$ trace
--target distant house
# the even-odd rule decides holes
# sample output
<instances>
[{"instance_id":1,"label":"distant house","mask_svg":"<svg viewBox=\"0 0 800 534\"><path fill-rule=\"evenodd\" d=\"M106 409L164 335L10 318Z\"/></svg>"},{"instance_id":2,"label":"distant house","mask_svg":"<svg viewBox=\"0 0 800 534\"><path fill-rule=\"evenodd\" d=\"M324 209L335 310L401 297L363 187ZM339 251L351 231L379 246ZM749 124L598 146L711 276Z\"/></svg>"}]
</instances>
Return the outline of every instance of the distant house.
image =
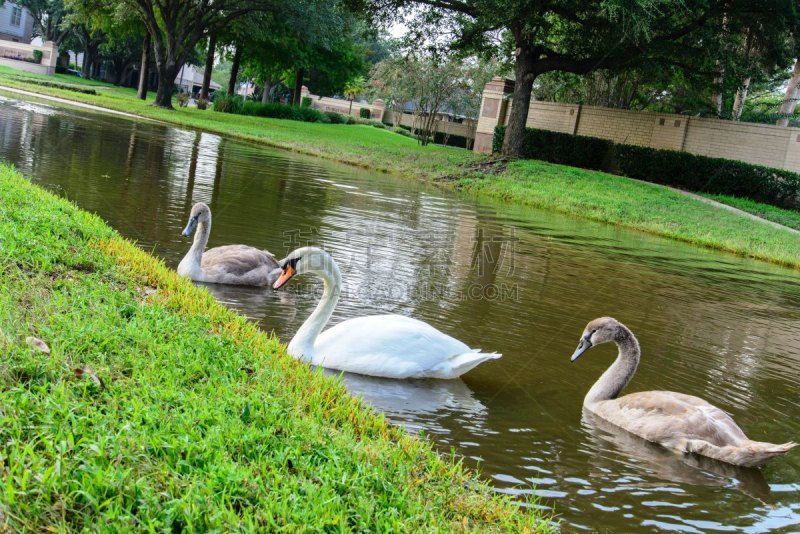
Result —
<instances>
[{"instance_id":1,"label":"distant house","mask_svg":"<svg viewBox=\"0 0 800 534\"><path fill-rule=\"evenodd\" d=\"M0 40L4 40L28 44L31 42L34 21L32 15L26 9L7 1L0 6Z\"/></svg>"},{"instance_id":2,"label":"distant house","mask_svg":"<svg viewBox=\"0 0 800 534\"><path fill-rule=\"evenodd\" d=\"M185 64L181 69L175 79L175 84L179 87L181 92L188 93L196 97L199 95L202 85L204 75L204 71L193 65ZM222 87L211 79L209 89L211 91L216 91Z\"/></svg>"}]
</instances>

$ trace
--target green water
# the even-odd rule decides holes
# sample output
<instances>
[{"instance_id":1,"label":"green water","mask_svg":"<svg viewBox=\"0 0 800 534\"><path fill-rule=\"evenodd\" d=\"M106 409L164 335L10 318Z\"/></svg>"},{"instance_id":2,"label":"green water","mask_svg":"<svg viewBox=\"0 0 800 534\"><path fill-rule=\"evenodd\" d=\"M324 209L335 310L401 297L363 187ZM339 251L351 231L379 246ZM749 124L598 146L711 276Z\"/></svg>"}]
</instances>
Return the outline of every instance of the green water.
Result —
<instances>
[{"instance_id":1,"label":"green water","mask_svg":"<svg viewBox=\"0 0 800 534\"><path fill-rule=\"evenodd\" d=\"M207 201L214 215L209 246L243 243L269 249L280 257L298 245L319 244L331 252L344 272L344 291L331 323L361 315L392 312L420 318L472 346L503 353L503 359L486 363L457 381L394 381L348 376L347 385L398 424L425 431L443 450L455 449L500 491L520 495L536 493L541 507L554 508L566 530L658 531L800 531L800 451L775 461L762 470L745 470L673 454L581 417L582 396L613 359L613 346L598 347L572 365L568 360L588 319L611 314L627 324L638 336L644 351L641 366L628 390L667 389L698 395L729 411L752 438L780 442L800 439L800 281L798 272L645 235L545 212L474 201L406 180L191 131L0 98L0 158L11 161L35 182L100 215L123 234L175 267L190 243L179 235L193 201ZM215 297L288 341L316 304L321 292L317 280L300 278L283 292L208 285Z\"/></svg>"}]
</instances>

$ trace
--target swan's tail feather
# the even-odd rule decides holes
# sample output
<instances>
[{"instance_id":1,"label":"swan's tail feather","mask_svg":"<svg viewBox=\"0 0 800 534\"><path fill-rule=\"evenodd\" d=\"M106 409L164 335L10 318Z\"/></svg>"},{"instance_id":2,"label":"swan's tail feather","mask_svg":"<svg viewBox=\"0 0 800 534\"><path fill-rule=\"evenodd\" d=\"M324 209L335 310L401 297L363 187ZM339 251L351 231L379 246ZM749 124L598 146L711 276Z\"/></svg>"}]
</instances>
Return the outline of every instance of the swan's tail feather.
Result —
<instances>
[{"instance_id":1,"label":"swan's tail feather","mask_svg":"<svg viewBox=\"0 0 800 534\"><path fill-rule=\"evenodd\" d=\"M718 446L698 440L690 440L689 452L695 452L729 463L745 467L759 467L771 459L785 454L799 444L792 442L781 444L776 444L749 440L739 445Z\"/></svg>"},{"instance_id":2,"label":"swan's tail feather","mask_svg":"<svg viewBox=\"0 0 800 534\"><path fill-rule=\"evenodd\" d=\"M469 371L480 364L488 360L501 358L502 354L496 353L482 353L478 349L470 352L452 356L432 369L427 375L434 378L449 379L456 378Z\"/></svg>"}]
</instances>

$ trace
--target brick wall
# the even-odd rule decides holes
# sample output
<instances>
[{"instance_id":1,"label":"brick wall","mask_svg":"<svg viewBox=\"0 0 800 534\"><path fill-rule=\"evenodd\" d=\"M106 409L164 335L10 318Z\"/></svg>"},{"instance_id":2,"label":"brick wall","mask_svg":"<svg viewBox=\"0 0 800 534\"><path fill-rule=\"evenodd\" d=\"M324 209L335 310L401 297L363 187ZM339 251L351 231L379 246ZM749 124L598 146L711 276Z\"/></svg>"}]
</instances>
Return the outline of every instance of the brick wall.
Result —
<instances>
[{"instance_id":1,"label":"brick wall","mask_svg":"<svg viewBox=\"0 0 800 534\"><path fill-rule=\"evenodd\" d=\"M530 104L527 127L607 139L618 143L689 152L695 154L728 159L800 172L800 128L792 128L659 113L638 112L599 107L534 101ZM510 94L513 90L513 82L496 77L485 88L480 119L474 151L486 153L491 152L491 136L497 124L507 124ZM494 102L505 102L503 108L484 116L483 109L496 110Z\"/></svg>"}]
</instances>

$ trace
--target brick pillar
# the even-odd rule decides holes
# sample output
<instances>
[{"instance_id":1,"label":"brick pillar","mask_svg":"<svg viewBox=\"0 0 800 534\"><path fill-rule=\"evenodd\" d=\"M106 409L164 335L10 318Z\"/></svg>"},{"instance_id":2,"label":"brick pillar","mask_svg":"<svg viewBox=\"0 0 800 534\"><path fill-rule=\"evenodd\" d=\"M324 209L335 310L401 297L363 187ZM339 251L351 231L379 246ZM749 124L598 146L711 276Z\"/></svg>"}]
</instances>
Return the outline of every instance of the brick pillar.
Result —
<instances>
[{"instance_id":1,"label":"brick pillar","mask_svg":"<svg viewBox=\"0 0 800 534\"><path fill-rule=\"evenodd\" d=\"M58 49L52 41L43 42L42 49L43 54L41 64L43 66L47 68L47 74L51 75L55 73L55 69L58 61Z\"/></svg>"},{"instance_id":2,"label":"brick pillar","mask_svg":"<svg viewBox=\"0 0 800 534\"><path fill-rule=\"evenodd\" d=\"M487 83L483 92L480 112L475 137L473 151L479 153L492 153L492 141L495 127L499 124L505 124L509 101L509 97L513 92L515 81L495 76L491 81Z\"/></svg>"}]
</instances>

